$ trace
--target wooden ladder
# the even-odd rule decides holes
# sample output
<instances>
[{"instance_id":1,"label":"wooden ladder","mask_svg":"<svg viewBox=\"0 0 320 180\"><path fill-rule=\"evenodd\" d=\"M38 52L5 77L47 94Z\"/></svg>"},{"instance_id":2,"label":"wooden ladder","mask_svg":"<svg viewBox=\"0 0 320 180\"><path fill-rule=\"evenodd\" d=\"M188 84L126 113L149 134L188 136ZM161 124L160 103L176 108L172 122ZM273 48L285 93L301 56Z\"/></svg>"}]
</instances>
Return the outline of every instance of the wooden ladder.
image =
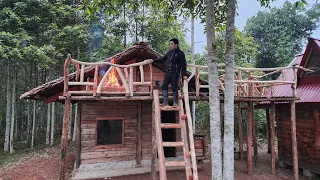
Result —
<instances>
[{"instance_id":1,"label":"wooden ladder","mask_svg":"<svg viewBox=\"0 0 320 180\"><path fill-rule=\"evenodd\" d=\"M157 150L158 154L159 170L160 180L167 180L166 167L185 167L186 179L189 180L198 180L197 165L195 153L194 142L193 138L192 121L191 119L187 118L187 114L184 113L183 103L183 99L179 90L178 97L179 95L178 102L178 106L175 107L171 106L160 106L159 98L159 94L158 90L153 90L154 111L156 138ZM183 147L183 153L184 161L169 161L165 158L164 151L164 147ZM182 141L178 142L163 142L162 133L162 129L181 129L181 137ZM179 123L161 123L161 111L179 111ZM186 125L185 119L188 119L188 124L190 147L190 152L189 149Z\"/></svg>"}]
</instances>

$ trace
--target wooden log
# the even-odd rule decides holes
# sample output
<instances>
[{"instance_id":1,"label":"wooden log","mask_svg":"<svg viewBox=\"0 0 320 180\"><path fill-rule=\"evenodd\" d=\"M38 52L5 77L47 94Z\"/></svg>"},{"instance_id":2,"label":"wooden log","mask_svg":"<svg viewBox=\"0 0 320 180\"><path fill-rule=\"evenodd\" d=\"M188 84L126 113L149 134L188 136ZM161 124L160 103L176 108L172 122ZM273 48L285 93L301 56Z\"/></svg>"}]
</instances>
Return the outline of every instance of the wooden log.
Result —
<instances>
[{"instance_id":1,"label":"wooden log","mask_svg":"<svg viewBox=\"0 0 320 180\"><path fill-rule=\"evenodd\" d=\"M162 129L175 129L180 128L183 126L181 124L175 123L162 123L161 126Z\"/></svg>"},{"instance_id":2,"label":"wooden log","mask_svg":"<svg viewBox=\"0 0 320 180\"><path fill-rule=\"evenodd\" d=\"M128 101L145 100L152 100L153 98L149 96L143 96L127 97L101 97L85 96L73 96L69 99L76 101L85 100L100 100L104 101L102 100L117 101ZM61 96L59 96L59 100L65 100L66 98L67 97Z\"/></svg>"},{"instance_id":3,"label":"wooden log","mask_svg":"<svg viewBox=\"0 0 320 180\"><path fill-rule=\"evenodd\" d=\"M187 80L188 80L189 83L190 81L195 75L195 71L194 70L190 76L189 76Z\"/></svg>"},{"instance_id":4,"label":"wooden log","mask_svg":"<svg viewBox=\"0 0 320 180\"><path fill-rule=\"evenodd\" d=\"M271 137L270 122L270 113L269 109L266 109L266 123L267 127L266 128L267 134L268 148L268 153L271 153L271 139L270 135Z\"/></svg>"},{"instance_id":5,"label":"wooden log","mask_svg":"<svg viewBox=\"0 0 320 180\"><path fill-rule=\"evenodd\" d=\"M130 79L129 86L130 88L129 87L130 91L130 96L133 96L133 67L130 67Z\"/></svg>"},{"instance_id":6,"label":"wooden log","mask_svg":"<svg viewBox=\"0 0 320 180\"><path fill-rule=\"evenodd\" d=\"M80 78L80 82L84 82L84 71L85 65L83 64L81 64Z\"/></svg>"},{"instance_id":7,"label":"wooden log","mask_svg":"<svg viewBox=\"0 0 320 180\"><path fill-rule=\"evenodd\" d=\"M158 140L156 140L158 152L159 170L160 176L160 180L165 180L167 179L165 163L164 158L164 150L162 146L162 132L160 128L161 120L161 113L159 105L159 95L158 90L154 90L153 92L155 109L155 121L156 139Z\"/></svg>"},{"instance_id":8,"label":"wooden log","mask_svg":"<svg viewBox=\"0 0 320 180\"><path fill-rule=\"evenodd\" d=\"M192 169L193 173L193 178L194 180L198 180L197 162L195 153L194 140L194 136L192 126L192 121L190 107L189 103L188 84L187 80L184 80L183 93L184 91L184 98L185 110L187 115L188 125L189 135L189 139L191 154Z\"/></svg>"},{"instance_id":9,"label":"wooden log","mask_svg":"<svg viewBox=\"0 0 320 180\"><path fill-rule=\"evenodd\" d=\"M184 142L164 142L163 141L162 146L167 147L180 147L184 146Z\"/></svg>"},{"instance_id":10,"label":"wooden log","mask_svg":"<svg viewBox=\"0 0 320 180\"><path fill-rule=\"evenodd\" d=\"M283 71L283 69L281 69L274 71L260 76L256 76L252 75L253 78L262 78L272 75L281 71Z\"/></svg>"},{"instance_id":11,"label":"wooden log","mask_svg":"<svg viewBox=\"0 0 320 180\"><path fill-rule=\"evenodd\" d=\"M156 137L155 126L155 105L153 101L152 106L152 150L151 167L151 179L153 180L157 180L157 171L156 167L157 153Z\"/></svg>"},{"instance_id":12,"label":"wooden log","mask_svg":"<svg viewBox=\"0 0 320 180\"><path fill-rule=\"evenodd\" d=\"M169 167L173 166L171 167L184 166L187 164L183 161L179 162L180 161L167 161L166 163L165 161L165 166Z\"/></svg>"},{"instance_id":13,"label":"wooden log","mask_svg":"<svg viewBox=\"0 0 320 180\"><path fill-rule=\"evenodd\" d=\"M69 53L68 56L66 60L65 59L64 70L64 87L63 96L67 96L67 93L69 89L68 87L69 79L69 75L68 70L70 62L71 56Z\"/></svg>"},{"instance_id":14,"label":"wooden log","mask_svg":"<svg viewBox=\"0 0 320 180\"><path fill-rule=\"evenodd\" d=\"M144 61L136 63L134 63L126 65L115 64L108 62L92 62L94 63L88 62L84 62L78 61L74 59L69 59L74 63L78 63L82 65L92 66L99 65L108 65L114 67L124 68L135 67L142 65L145 65L153 63L149 61Z\"/></svg>"},{"instance_id":15,"label":"wooden log","mask_svg":"<svg viewBox=\"0 0 320 180\"><path fill-rule=\"evenodd\" d=\"M68 85L73 86L77 85L80 86L92 86L95 84L92 82L69 82Z\"/></svg>"},{"instance_id":16,"label":"wooden log","mask_svg":"<svg viewBox=\"0 0 320 180\"><path fill-rule=\"evenodd\" d=\"M67 153L68 139L68 130L70 118L70 107L71 103L69 95L68 95L65 101L64 114L63 127L62 131L61 144L60 161L59 179L61 180L65 179L65 173L64 169L65 163L65 157Z\"/></svg>"},{"instance_id":17,"label":"wooden log","mask_svg":"<svg viewBox=\"0 0 320 180\"><path fill-rule=\"evenodd\" d=\"M208 68L208 66L198 65L190 64L186 64L190 67L201 68Z\"/></svg>"},{"instance_id":18,"label":"wooden log","mask_svg":"<svg viewBox=\"0 0 320 180\"><path fill-rule=\"evenodd\" d=\"M94 81L93 92L93 96L96 96L97 92L98 84L98 68L99 70L98 65L95 66Z\"/></svg>"},{"instance_id":19,"label":"wooden log","mask_svg":"<svg viewBox=\"0 0 320 180\"><path fill-rule=\"evenodd\" d=\"M275 131L274 127L275 117L275 103L273 102L271 102L271 107L270 124L270 134L271 150L271 163L272 173L274 174L276 173L275 166L276 155L275 150Z\"/></svg>"},{"instance_id":20,"label":"wooden log","mask_svg":"<svg viewBox=\"0 0 320 180\"><path fill-rule=\"evenodd\" d=\"M126 79L130 79L129 78L128 68L124 68L125 76Z\"/></svg>"},{"instance_id":21,"label":"wooden log","mask_svg":"<svg viewBox=\"0 0 320 180\"><path fill-rule=\"evenodd\" d=\"M294 180L298 180L299 179L299 175L298 158L297 144L296 131L296 114L295 101L291 101L291 131L292 149L293 164L294 174Z\"/></svg>"},{"instance_id":22,"label":"wooden log","mask_svg":"<svg viewBox=\"0 0 320 180\"><path fill-rule=\"evenodd\" d=\"M144 80L144 70L143 65L141 65L139 66L140 74L141 81L143 84Z\"/></svg>"},{"instance_id":23,"label":"wooden log","mask_svg":"<svg viewBox=\"0 0 320 180\"><path fill-rule=\"evenodd\" d=\"M247 123L247 172L250 176L251 175L253 174L252 165L252 130L253 112L253 102L248 102L248 107L247 111L248 116Z\"/></svg>"},{"instance_id":24,"label":"wooden log","mask_svg":"<svg viewBox=\"0 0 320 180\"><path fill-rule=\"evenodd\" d=\"M142 129L141 131L142 123L142 103L143 102L139 101L137 103L137 142L136 159L136 164L139 166L141 166L142 152Z\"/></svg>"},{"instance_id":25,"label":"wooden log","mask_svg":"<svg viewBox=\"0 0 320 180\"><path fill-rule=\"evenodd\" d=\"M257 83L267 83L272 84L270 83L278 84L276 83L287 84L294 84L294 83L293 81L289 81L275 80L264 81L250 80L235 80L235 83L252 83L250 84Z\"/></svg>"},{"instance_id":26,"label":"wooden log","mask_svg":"<svg viewBox=\"0 0 320 180\"><path fill-rule=\"evenodd\" d=\"M75 64L76 68L76 80L78 83L80 76L80 64L78 63Z\"/></svg>"},{"instance_id":27,"label":"wooden log","mask_svg":"<svg viewBox=\"0 0 320 180\"><path fill-rule=\"evenodd\" d=\"M240 159L241 161L245 160L243 158L243 131L242 127L243 129L242 120L242 113L241 104L242 103L238 102L238 117L239 133L239 145Z\"/></svg>"},{"instance_id":28,"label":"wooden log","mask_svg":"<svg viewBox=\"0 0 320 180\"><path fill-rule=\"evenodd\" d=\"M190 155L190 156L184 156L184 159L186 163L185 174L186 172L186 177L190 177L190 176L192 177L192 174L190 160L191 155L190 153L189 149L187 132L185 118L181 117L185 115L184 112L183 106L183 102L182 99L179 99L178 104L179 102L179 107L182 107L179 110L179 123L181 126L181 139L185 142L183 148L183 152L188 152ZM178 91L178 95L180 98L181 94L181 91Z\"/></svg>"},{"instance_id":29,"label":"wooden log","mask_svg":"<svg viewBox=\"0 0 320 180\"><path fill-rule=\"evenodd\" d=\"M133 85L145 86L149 86L152 85L152 82L133 82Z\"/></svg>"},{"instance_id":30,"label":"wooden log","mask_svg":"<svg viewBox=\"0 0 320 180\"><path fill-rule=\"evenodd\" d=\"M121 68L116 67L116 70L125 88L127 94L128 93L129 94L130 93L130 89L127 81L124 77L124 76L121 70L119 69Z\"/></svg>"},{"instance_id":31,"label":"wooden log","mask_svg":"<svg viewBox=\"0 0 320 180\"><path fill-rule=\"evenodd\" d=\"M98 97L100 95L103 85L107 79L108 76L111 71L112 71L113 67L114 66L110 66L106 73L105 73L98 86L97 93Z\"/></svg>"},{"instance_id":32,"label":"wooden log","mask_svg":"<svg viewBox=\"0 0 320 180\"><path fill-rule=\"evenodd\" d=\"M293 92L292 93L293 97L297 97L296 91L297 83L297 69L295 68L293 70L294 80L294 84L292 86ZM294 68L295 66L296 65L293 66Z\"/></svg>"},{"instance_id":33,"label":"wooden log","mask_svg":"<svg viewBox=\"0 0 320 180\"><path fill-rule=\"evenodd\" d=\"M81 163L81 103L78 103L76 107L77 107L77 111L76 128L76 168L80 168L79 167Z\"/></svg>"},{"instance_id":34,"label":"wooden log","mask_svg":"<svg viewBox=\"0 0 320 180\"><path fill-rule=\"evenodd\" d=\"M152 64L149 64L150 76L150 83L151 81L150 90L150 94L152 97L153 87L153 71Z\"/></svg>"},{"instance_id":35,"label":"wooden log","mask_svg":"<svg viewBox=\"0 0 320 180\"><path fill-rule=\"evenodd\" d=\"M209 88L209 85L199 85L199 88Z\"/></svg>"},{"instance_id":36,"label":"wooden log","mask_svg":"<svg viewBox=\"0 0 320 180\"><path fill-rule=\"evenodd\" d=\"M195 69L195 80L196 92L196 96L199 96L200 87L199 86L199 78L200 80L198 68L197 66Z\"/></svg>"}]
</instances>

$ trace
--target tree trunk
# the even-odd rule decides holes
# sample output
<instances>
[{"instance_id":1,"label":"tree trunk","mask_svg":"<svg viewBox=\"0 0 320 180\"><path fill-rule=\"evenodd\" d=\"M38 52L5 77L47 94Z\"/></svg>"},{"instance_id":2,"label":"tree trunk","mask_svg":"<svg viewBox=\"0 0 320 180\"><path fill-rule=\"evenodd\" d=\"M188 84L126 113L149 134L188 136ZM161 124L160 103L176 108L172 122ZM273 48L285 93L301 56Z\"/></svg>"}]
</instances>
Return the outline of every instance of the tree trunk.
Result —
<instances>
[{"instance_id":1,"label":"tree trunk","mask_svg":"<svg viewBox=\"0 0 320 180\"><path fill-rule=\"evenodd\" d=\"M206 20L207 34L206 32L207 40L208 59L209 75L209 96L210 118L210 127L211 149L212 176L211 180L212 179L218 179L216 180L222 179L222 166L221 131L220 107L219 90L219 84L218 61L216 51L215 37L214 14L215 8L214 6L215 0L206 0Z\"/></svg>"},{"instance_id":2,"label":"tree trunk","mask_svg":"<svg viewBox=\"0 0 320 180\"><path fill-rule=\"evenodd\" d=\"M10 137L10 154L12 154L14 150L13 149L14 132L15 127L15 123L16 117L15 119L16 115L15 117L16 110L15 112L16 106L16 80L15 65L14 66L14 72L13 70L14 74L13 82L12 93L12 99L11 106L12 104L11 111L11 120Z\"/></svg>"},{"instance_id":3,"label":"tree trunk","mask_svg":"<svg viewBox=\"0 0 320 180\"><path fill-rule=\"evenodd\" d=\"M32 130L31 145L32 150L34 146L34 142L35 130L36 116L36 102L34 99L33 106L33 115Z\"/></svg>"},{"instance_id":4,"label":"tree trunk","mask_svg":"<svg viewBox=\"0 0 320 180\"><path fill-rule=\"evenodd\" d=\"M195 44L194 39L194 18L192 14L191 21L191 63L195 65L194 50L195 52L194 47ZM193 122L193 132L197 132L195 131L196 123L196 101L192 101L192 114L193 118L192 116ZM193 73L195 70L195 68L193 68Z\"/></svg>"},{"instance_id":5,"label":"tree trunk","mask_svg":"<svg viewBox=\"0 0 320 180\"><path fill-rule=\"evenodd\" d=\"M10 65L8 62L7 69L7 74L6 95L7 99L6 112L6 124L5 137L4 148L4 152L9 152L9 148L10 134L11 116L11 102L10 85Z\"/></svg>"},{"instance_id":6,"label":"tree trunk","mask_svg":"<svg viewBox=\"0 0 320 180\"><path fill-rule=\"evenodd\" d=\"M28 98L27 103L27 143L29 143L30 137L30 130L31 120L30 105L30 101Z\"/></svg>"},{"instance_id":7,"label":"tree trunk","mask_svg":"<svg viewBox=\"0 0 320 180\"><path fill-rule=\"evenodd\" d=\"M227 15L226 38L226 66L225 83L224 106L224 132L223 161L223 179L228 180L234 180L234 32L235 12L235 8L236 0L227 0Z\"/></svg>"},{"instance_id":8,"label":"tree trunk","mask_svg":"<svg viewBox=\"0 0 320 180\"><path fill-rule=\"evenodd\" d=\"M126 29L127 29L126 25L127 27L126 22L126 3L124 3L123 6L123 16L125 25L124 30L124 36L123 34L124 38L123 36L124 40L124 48L126 48L126 40L127 42L126 37Z\"/></svg>"},{"instance_id":9,"label":"tree trunk","mask_svg":"<svg viewBox=\"0 0 320 180\"><path fill-rule=\"evenodd\" d=\"M74 116L75 121L74 119L73 133L72 141L75 142L76 142L76 139L77 135L76 133L77 127L76 128L77 121L78 116L77 118L78 115L78 104L75 104L75 118Z\"/></svg>"},{"instance_id":10,"label":"tree trunk","mask_svg":"<svg viewBox=\"0 0 320 180\"><path fill-rule=\"evenodd\" d=\"M54 142L55 125L55 102L52 102L51 108L52 106L51 117L51 135L50 146L53 146Z\"/></svg>"},{"instance_id":11,"label":"tree trunk","mask_svg":"<svg viewBox=\"0 0 320 180\"><path fill-rule=\"evenodd\" d=\"M68 141L71 141L72 139L72 130L71 132L72 124L72 116L73 118L72 113L72 107L73 107L71 103L70 106L70 122L68 126Z\"/></svg>"},{"instance_id":12,"label":"tree trunk","mask_svg":"<svg viewBox=\"0 0 320 180\"><path fill-rule=\"evenodd\" d=\"M50 128L51 118L50 120L51 114L51 104L48 104L47 113L47 124L46 128L47 126L46 131L46 145L49 145L50 143Z\"/></svg>"}]
</instances>

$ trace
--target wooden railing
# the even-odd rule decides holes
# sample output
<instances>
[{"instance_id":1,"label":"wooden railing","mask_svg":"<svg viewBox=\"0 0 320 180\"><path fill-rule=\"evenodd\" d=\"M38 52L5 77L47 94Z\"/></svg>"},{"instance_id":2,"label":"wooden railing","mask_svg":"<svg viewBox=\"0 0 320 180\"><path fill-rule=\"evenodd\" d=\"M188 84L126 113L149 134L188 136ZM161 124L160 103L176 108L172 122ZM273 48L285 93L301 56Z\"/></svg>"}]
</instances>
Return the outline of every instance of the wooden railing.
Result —
<instances>
[{"instance_id":1,"label":"wooden railing","mask_svg":"<svg viewBox=\"0 0 320 180\"><path fill-rule=\"evenodd\" d=\"M297 70L300 69L304 71L313 71L298 66L296 65L287 67L271 68L253 68L235 67L234 74L234 85L235 83L234 91L234 95L238 97L250 97L257 96L263 97L266 95L267 89L271 88L270 96L274 96L274 87L281 85L291 84L292 92L292 96L296 98L297 76ZM200 85L200 74L208 74L208 66L206 66L187 64L194 69L192 75L188 79L188 83L194 76L196 92L196 96L199 96L201 88L209 88L209 85ZM219 65L219 73L222 72L219 79L219 86L220 90L225 91L224 83L225 81L225 74L223 69L224 65ZM286 77L284 72L292 69L293 73L293 79L290 80ZM270 80L272 75L276 74L281 72L282 76L281 80L277 79L278 80Z\"/></svg>"},{"instance_id":2,"label":"wooden railing","mask_svg":"<svg viewBox=\"0 0 320 180\"><path fill-rule=\"evenodd\" d=\"M151 95L153 88L153 84L152 61L145 61L128 65L123 65L115 64L108 62L98 62L94 63L77 61L77 60L71 58L71 56L67 56L69 57L65 60L64 69L64 96L68 95L67 93L78 95L87 95L92 93L93 96L97 96L99 97L102 93L107 94L124 94L129 97L134 95L134 86L144 86L150 88L148 92L142 92L138 94L147 94ZM108 78L113 69L115 69L122 83L122 87L125 89L125 93L119 92L103 92L103 88L104 84ZM70 63L74 64L76 68L76 77L74 82L69 82L69 69ZM85 71L92 71L94 68L94 75L93 82L85 81ZM104 65L110 66L99 82L99 76L98 74L99 68ZM85 86L87 91L69 91L69 86ZM140 81L134 81L134 67L136 66L140 73ZM145 75L144 70L145 66L149 66L150 72L150 77L149 81L145 81ZM92 87L92 91L88 90Z\"/></svg>"}]
</instances>

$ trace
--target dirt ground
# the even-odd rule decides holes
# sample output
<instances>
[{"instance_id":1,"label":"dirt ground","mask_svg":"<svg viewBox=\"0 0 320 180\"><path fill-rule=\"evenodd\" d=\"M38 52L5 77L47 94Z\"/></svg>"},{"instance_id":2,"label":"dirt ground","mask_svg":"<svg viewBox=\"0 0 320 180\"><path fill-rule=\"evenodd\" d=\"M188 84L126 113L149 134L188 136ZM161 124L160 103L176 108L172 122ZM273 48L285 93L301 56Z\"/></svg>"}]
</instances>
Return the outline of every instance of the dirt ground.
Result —
<instances>
[{"instance_id":1,"label":"dirt ground","mask_svg":"<svg viewBox=\"0 0 320 180\"><path fill-rule=\"evenodd\" d=\"M51 155L47 156L40 156L34 157L32 156L18 163L14 163L4 168L0 169L0 180L17 180L21 179L26 180L55 180L58 178L59 168L59 156L57 151ZM250 176L246 173L246 162L237 160L235 162L235 179L238 180L250 179L251 180L273 180L277 179L282 180L292 179L292 169L281 168L277 166L277 175L271 175L270 160L270 154L267 154L266 151L259 151L259 164L253 167L254 171L254 175ZM203 163L198 165L199 167L199 180L209 180L211 173L210 163ZM67 160L66 167L66 179L71 179L72 172L75 159L75 157L72 153L67 155L66 160ZM150 174L141 174L143 175L126 176L122 177L111 178L109 179L116 180L150 180ZM179 170L177 171L172 171L168 172L168 179L185 179L185 175L183 170ZM308 178L304 177L300 175L300 180L307 180Z\"/></svg>"}]
</instances>

